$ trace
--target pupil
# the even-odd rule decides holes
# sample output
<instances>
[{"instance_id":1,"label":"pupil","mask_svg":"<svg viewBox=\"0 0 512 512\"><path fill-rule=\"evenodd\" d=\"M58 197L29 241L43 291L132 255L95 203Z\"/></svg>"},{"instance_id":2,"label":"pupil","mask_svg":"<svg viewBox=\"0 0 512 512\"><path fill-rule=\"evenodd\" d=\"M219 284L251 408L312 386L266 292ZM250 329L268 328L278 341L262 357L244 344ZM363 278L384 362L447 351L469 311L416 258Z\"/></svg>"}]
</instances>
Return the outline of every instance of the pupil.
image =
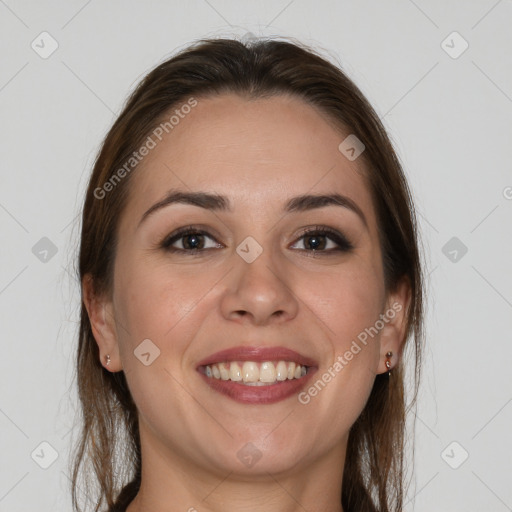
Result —
<instances>
[{"instance_id":1,"label":"pupil","mask_svg":"<svg viewBox=\"0 0 512 512\"><path fill-rule=\"evenodd\" d=\"M201 243L200 236L202 235L191 234L193 235L187 235L185 238L185 244L184 244L187 249L195 249L200 248Z\"/></svg>"},{"instance_id":2,"label":"pupil","mask_svg":"<svg viewBox=\"0 0 512 512\"><path fill-rule=\"evenodd\" d=\"M324 244L321 239L324 237L316 235L311 235L313 236L308 237L309 241L309 243L312 249L315 250L321 247L323 248Z\"/></svg>"}]
</instances>

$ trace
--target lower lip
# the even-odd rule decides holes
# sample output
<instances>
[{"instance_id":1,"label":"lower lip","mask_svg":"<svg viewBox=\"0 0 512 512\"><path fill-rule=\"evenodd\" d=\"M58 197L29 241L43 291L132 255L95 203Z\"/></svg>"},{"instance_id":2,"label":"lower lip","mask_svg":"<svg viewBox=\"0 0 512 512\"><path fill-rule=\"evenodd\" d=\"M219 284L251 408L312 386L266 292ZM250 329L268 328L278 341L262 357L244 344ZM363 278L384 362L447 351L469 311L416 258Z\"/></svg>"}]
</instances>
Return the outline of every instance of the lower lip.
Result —
<instances>
[{"instance_id":1,"label":"lower lip","mask_svg":"<svg viewBox=\"0 0 512 512\"><path fill-rule=\"evenodd\" d=\"M211 377L207 377L204 373L198 372L204 380L211 388L240 403L253 404L268 404L275 403L288 398L300 392L306 385L316 371L316 368L310 367L307 374L301 378L282 381L278 381L274 384L262 386L248 386L229 380L225 381Z\"/></svg>"}]
</instances>

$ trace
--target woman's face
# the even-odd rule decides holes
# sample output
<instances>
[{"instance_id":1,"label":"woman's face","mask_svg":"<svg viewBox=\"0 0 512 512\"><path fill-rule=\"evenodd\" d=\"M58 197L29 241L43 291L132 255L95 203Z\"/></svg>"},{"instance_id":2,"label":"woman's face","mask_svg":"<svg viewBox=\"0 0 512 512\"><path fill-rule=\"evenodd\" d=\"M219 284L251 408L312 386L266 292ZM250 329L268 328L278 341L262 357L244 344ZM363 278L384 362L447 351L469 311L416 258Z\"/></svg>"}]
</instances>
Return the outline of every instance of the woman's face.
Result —
<instances>
[{"instance_id":1,"label":"woman's face","mask_svg":"<svg viewBox=\"0 0 512 512\"><path fill-rule=\"evenodd\" d=\"M111 300L107 305L113 333L108 349L112 355L111 371L123 369L139 413L142 444L147 453L225 475L227 471L249 475L291 471L329 456L338 464L344 455L348 432L365 405L377 373L385 372L385 351L398 348L394 327L398 313L389 317L394 298L386 297L375 210L361 171L361 158L350 162L337 147L349 134L341 134L316 110L299 99L282 96L253 100L229 94L203 99L158 143L131 177L130 196L120 221ZM206 198L193 204L168 200L175 194L211 194L224 199ZM337 196L338 205L334 199L314 202L314 196ZM173 236L178 229L193 225L188 234ZM308 371L293 369L293 363L302 363ZM254 386L258 379L269 382Z\"/></svg>"}]
</instances>

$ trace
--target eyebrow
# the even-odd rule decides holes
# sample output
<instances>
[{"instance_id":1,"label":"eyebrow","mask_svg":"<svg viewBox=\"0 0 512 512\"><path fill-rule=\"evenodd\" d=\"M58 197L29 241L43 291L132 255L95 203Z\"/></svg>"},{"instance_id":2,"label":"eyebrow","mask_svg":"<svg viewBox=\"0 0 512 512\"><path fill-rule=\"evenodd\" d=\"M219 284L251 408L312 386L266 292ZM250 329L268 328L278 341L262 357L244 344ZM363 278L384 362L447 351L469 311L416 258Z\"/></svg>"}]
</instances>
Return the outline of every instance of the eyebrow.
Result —
<instances>
[{"instance_id":1,"label":"eyebrow","mask_svg":"<svg viewBox=\"0 0 512 512\"><path fill-rule=\"evenodd\" d=\"M139 225L157 211L172 204L186 204L206 209L212 211L224 211L231 212L232 210L229 199L225 196L204 192L189 192L177 190L171 190L164 198L153 205L142 215ZM365 216L363 212L353 200L343 195L336 193L330 194L306 194L290 198L285 205L283 209L285 213L302 212L329 206L339 206L350 210L357 214L368 229L368 224Z\"/></svg>"}]
</instances>

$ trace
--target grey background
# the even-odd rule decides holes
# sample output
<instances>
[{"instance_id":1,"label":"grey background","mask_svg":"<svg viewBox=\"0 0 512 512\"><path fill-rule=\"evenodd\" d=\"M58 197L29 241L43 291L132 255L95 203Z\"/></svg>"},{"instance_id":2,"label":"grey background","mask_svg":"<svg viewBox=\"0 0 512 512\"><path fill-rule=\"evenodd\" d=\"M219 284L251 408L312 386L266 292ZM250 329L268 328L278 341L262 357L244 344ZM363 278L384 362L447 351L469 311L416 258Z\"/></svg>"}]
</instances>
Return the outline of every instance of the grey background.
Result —
<instances>
[{"instance_id":1,"label":"grey background","mask_svg":"<svg viewBox=\"0 0 512 512\"><path fill-rule=\"evenodd\" d=\"M508 0L436 1L389 0L378 2L289 0L248 2L217 0L135 2L101 1L36 2L0 0L0 38L2 46L0 73L1 150L0 222L1 226L0 293L2 352L0 360L0 511L70 511L68 461L76 403L73 375L79 296L73 269L79 226L77 220L85 184L100 143L129 92L147 71L190 41L207 36L277 35L297 38L321 50L351 76L373 104L388 129L408 175L418 207L429 278L426 353L416 424L415 470L405 511L512 511L511 460L512 275L509 270L512 252L512 174L509 151L512 140L512 2ZM59 46L47 59L36 53L51 50L52 40L40 34L46 30ZM470 45L461 55L465 40Z\"/></svg>"}]
</instances>

